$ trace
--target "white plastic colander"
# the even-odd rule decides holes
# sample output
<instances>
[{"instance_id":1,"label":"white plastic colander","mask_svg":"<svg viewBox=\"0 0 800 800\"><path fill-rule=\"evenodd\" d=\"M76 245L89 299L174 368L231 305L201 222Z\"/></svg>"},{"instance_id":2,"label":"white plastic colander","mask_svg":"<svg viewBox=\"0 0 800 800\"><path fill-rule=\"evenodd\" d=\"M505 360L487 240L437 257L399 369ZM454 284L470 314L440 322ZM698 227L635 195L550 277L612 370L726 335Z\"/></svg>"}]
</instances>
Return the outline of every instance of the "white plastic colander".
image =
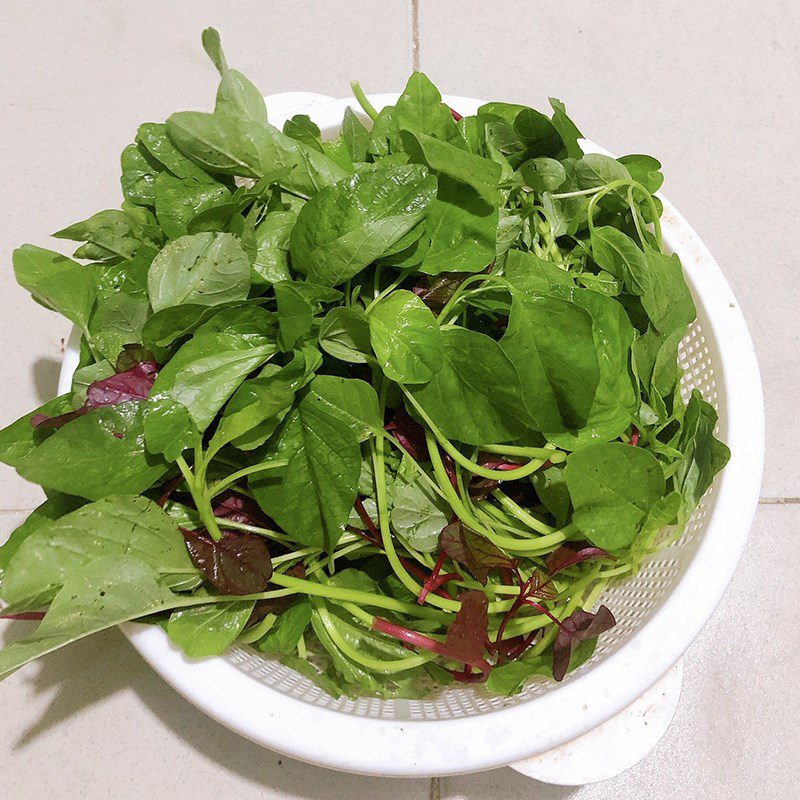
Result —
<instances>
[{"instance_id":1,"label":"white plastic colander","mask_svg":"<svg viewBox=\"0 0 800 800\"><path fill-rule=\"evenodd\" d=\"M181 694L218 721L254 741L297 758L344 771L389 776L432 776L471 772L507 764L561 746L610 719L642 695L676 663L713 612L733 574L750 529L758 498L764 454L764 420L761 384L753 346L739 307L719 267L696 233L662 195L664 246L680 256L697 306L698 318L681 345L678 358L685 371L683 393L698 389L719 413L718 436L731 447L732 459L692 517L683 536L675 544L652 557L635 577L609 587L602 599L613 611L619 624L601 637L594 657L560 684L534 680L514 698L494 697L480 687L459 684L425 700L334 699L298 673L247 648L237 648L224 657L193 661L176 649L160 627L128 624L121 628L142 656ZM336 134L346 106L360 111L353 98L334 100L322 95L294 92L267 97L270 121L279 127L295 113L307 113L329 138ZM78 360L74 337L64 359L58 391L66 392ZM443 100L464 115L475 113L483 101L449 95ZM370 96L376 109L397 102L397 93ZM584 146L588 152L606 152L587 141Z\"/></svg>"}]
</instances>

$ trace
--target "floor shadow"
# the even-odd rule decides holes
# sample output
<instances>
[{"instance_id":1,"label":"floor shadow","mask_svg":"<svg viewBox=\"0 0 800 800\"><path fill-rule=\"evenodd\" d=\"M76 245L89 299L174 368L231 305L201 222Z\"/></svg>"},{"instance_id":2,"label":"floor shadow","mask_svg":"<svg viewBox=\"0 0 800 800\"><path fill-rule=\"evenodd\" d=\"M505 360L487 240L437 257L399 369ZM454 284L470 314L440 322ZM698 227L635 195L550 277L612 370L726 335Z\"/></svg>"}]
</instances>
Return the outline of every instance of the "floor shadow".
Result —
<instances>
[{"instance_id":1,"label":"floor shadow","mask_svg":"<svg viewBox=\"0 0 800 800\"><path fill-rule=\"evenodd\" d=\"M425 779L403 781L408 792L398 791L400 780L351 775L304 763L253 743L212 720L180 696L154 672L147 667L148 674L136 683L135 688L139 696L156 717L204 757L254 783L269 788L281 796L311 800L339 800L343 797L353 800L375 800L381 798L427 797L429 781Z\"/></svg>"},{"instance_id":2,"label":"floor shadow","mask_svg":"<svg viewBox=\"0 0 800 800\"><path fill-rule=\"evenodd\" d=\"M133 691L157 720L185 742L203 758L244 779L282 796L307 800L372 800L389 797L399 800L428 797L429 782L423 779L405 781L349 775L306 764L257 745L215 722L180 696L137 655L117 629L94 635L46 656L31 670L30 685L35 692L47 694L52 698L41 716L23 732L14 744L14 750L22 749L48 731L61 725L66 732L70 718L122 691ZM508 797L566 800L576 791L576 787L558 787L539 783L507 768L484 773L441 779L438 788L442 799L478 800L504 800ZM15 622L1 627L0 638L6 643L24 635L35 627L32 623Z\"/></svg>"},{"instance_id":3,"label":"floor shadow","mask_svg":"<svg viewBox=\"0 0 800 800\"><path fill-rule=\"evenodd\" d=\"M118 630L111 630L88 637L42 658L36 666L27 667L32 673L30 684L34 692L50 695L51 699L43 714L22 733L14 744L15 751L24 748L49 730L61 725L66 733L69 720L89 708L122 691L133 691L158 721L175 733L204 759L215 762L222 768L281 796L306 800L372 800L389 796L398 800L427 797L428 780L404 781L405 787L396 780L353 776L305 764L257 745L216 723L180 696L136 654ZM35 626L29 623L16 622L2 627L0 639L6 643L23 636Z\"/></svg>"},{"instance_id":4,"label":"floor shadow","mask_svg":"<svg viewBox=\"0 0 800 800\"><path fill-rule=\"evenodd\" d=\"M121 669L122 654L125 649L119 631L108 631L77 642L42 658L32 670L34 675L28 680L34 692L51 694L51 700L44 712L35 723L25 730L14 744L14 749L21 749L47 731L73 716L83 709L93 706L128 686L128 675L125 669ZM34 626L26 623L13 623L2 639L6 642L23 637Z\"/></svg>"},{"instance_id":5,"label":"floor shadow","mask_svg":"<svg viewBox=\"0 0 800 800\"><path fill-rule=\"evenodd\" d=\"M31 366L31 373L35 392L39 401L43 403L51 399L57 395L58 381L61 368L61 359L42 357L36 360Z\"/></svg>"}]
</instances>

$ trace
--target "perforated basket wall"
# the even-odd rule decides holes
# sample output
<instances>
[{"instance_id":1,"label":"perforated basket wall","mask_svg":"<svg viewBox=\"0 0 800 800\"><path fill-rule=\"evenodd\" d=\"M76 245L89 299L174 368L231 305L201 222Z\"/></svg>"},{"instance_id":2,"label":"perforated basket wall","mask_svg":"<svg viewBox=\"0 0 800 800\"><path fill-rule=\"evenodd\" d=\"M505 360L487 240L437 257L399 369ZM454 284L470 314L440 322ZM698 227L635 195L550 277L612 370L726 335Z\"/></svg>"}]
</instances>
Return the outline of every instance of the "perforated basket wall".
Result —
<instances>
[{"instance_id":1,"label":"perforated basket wall","mask_svg":"<svg viewBox=\"0 0 800 800\"><path fill-rule=\"evenodd\" d=\"M333 698L297 672L248 648L233 649L226 657L235 666L253 678L292 698L345 714L381 719L406 720L445 720L478 715L498 710L507 706L525 703L551 690L556 684L542 679L532 679L522 692L510 698L495 696L478 687L458 685L444 690L424 700L382 700L368 697L356 699ZM636 576L608 586L601 600L614 611L618 625L601 637L594 657L565 679L570 680L593 667L623 645L656 611L673 590L681 574L693 557L713 500L713 486L693 514L682 536L674 543L651 557ZM720 397L714 371L714 343L703 333L702 312L699 308L699 316L680 345L679 362L684 371L681 389L685 400L695 388L715 407L723 421L725 409Z\"/></svg>"}]
</instances>

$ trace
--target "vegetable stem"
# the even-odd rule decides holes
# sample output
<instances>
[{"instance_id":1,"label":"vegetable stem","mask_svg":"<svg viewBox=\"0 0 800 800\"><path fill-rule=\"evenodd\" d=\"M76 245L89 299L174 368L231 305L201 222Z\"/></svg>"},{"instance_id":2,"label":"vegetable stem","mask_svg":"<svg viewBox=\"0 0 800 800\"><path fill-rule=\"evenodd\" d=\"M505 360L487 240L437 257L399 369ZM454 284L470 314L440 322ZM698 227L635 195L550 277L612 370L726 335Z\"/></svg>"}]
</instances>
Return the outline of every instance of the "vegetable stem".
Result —
<instances>
[{"instance_id":1,"label":"vegetable stem","mask_svg":"<svg viewBox=\"0 0 800 800\"><path fill-rule=\"evenodd\" d=\"M352 81L351 86L355 98L364 111L370 118L373 122L378 118L379 114L377 110L371 104L358 81Z\"/></svg>"}]
</instances>

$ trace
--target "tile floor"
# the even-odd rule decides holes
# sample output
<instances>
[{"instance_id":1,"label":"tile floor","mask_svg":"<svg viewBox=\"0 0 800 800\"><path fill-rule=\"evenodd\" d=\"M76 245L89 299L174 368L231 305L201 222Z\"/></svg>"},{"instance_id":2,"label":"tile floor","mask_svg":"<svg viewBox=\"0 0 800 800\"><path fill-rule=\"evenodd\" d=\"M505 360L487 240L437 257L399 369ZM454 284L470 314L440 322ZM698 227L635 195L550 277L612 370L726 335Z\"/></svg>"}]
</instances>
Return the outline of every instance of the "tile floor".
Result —
<instances>
[{"instance_id":1,"label":"tile floor","mask_svg":"<svg viewBox=\"0 0 800 800\"><path fill-rule=\"evenodd\" d=\"M795 216L800 194L792 153L800 119L800 11L795 4L766 0L755 14L743 0L699 4L559 3L548 7L514 0L491 6L469 0L409 0L305 2L74 1L34 3L6 0L0 8L4 45L0 52L4 197L0 212L0 331L7 377L0 401L0 422L7 423L54 393L65 326L60 319L32 303L13 282L9 252L23 240L46 244L47 233L118 201L117 158L139 121L210 103L215 79L199 47L199 30L209 23L221 29L230 59L267 92L301 89L343 96L352 77L372 91L398 89L416 63L445 91L542 105L548 94L561 97L586 133L615 152L653 152L665 163L667 193L702 235L731 281L748 318L762 368L768 415L768 452L762 502L741 567L717 613L686 656L683 702L667 735L646 760L622 777L592 787L558 788L537 784L508 769L434 782L354 778L307 766L254 746L210 721L167 687L115 631L91 638L18 673L1 685L0 794L3 798L202 798L427 798L490 800L512 797L635 800L738 798L745 792L776 800L799 796L796 662L800 516L799 425L793 411L800 387L798 357L800 291L794 278ZM0 539L10 532L42 495L3 466Z\"/></svg>"}]
</instances>

